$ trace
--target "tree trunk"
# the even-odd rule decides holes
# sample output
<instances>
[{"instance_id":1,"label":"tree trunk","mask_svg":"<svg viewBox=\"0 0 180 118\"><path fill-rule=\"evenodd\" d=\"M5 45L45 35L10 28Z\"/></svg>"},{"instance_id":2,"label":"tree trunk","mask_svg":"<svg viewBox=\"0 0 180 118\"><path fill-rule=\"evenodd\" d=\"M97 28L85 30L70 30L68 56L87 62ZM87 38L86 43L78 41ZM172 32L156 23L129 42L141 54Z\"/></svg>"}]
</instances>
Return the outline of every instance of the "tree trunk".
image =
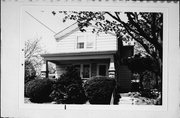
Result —
<instances>
[{"instance_id":1,"label":"tree trunk","mask_svg":"<svg viewBox=\"0 0 180 118\"><path fill-rule=\"evenodd\" d=\"M119 72L121 63L121 59L122 57L121 58L122 45L123 47L122 43L122 39L118 38L120 39L116 39L119 41L117 41L118 45L118 48L116 54L114 55L115 69L115 77L117 83L118 78L120 78Z\"/></svg>"},{"instance_id":2,"label":"tree trunk","mask_svg":"<svg viewBox=\"0 0 180 118\"><path fill-rule=\"evenodd\" d=\"M114 104L118 104L119 100L120 97L121 99L120 93L119 95L119 91L118 88L119 90L118 86L117 81L118 83L118 78L120 78L119 69L120 71L121 59L121 50L123 45L122 44L122 40L120 39L119 38L117 42L118 44L118 49L115 55L114 56L115 70L115 78L116 84L115 89L113 95L114 93Z\"/></svg>"}]
</instances>

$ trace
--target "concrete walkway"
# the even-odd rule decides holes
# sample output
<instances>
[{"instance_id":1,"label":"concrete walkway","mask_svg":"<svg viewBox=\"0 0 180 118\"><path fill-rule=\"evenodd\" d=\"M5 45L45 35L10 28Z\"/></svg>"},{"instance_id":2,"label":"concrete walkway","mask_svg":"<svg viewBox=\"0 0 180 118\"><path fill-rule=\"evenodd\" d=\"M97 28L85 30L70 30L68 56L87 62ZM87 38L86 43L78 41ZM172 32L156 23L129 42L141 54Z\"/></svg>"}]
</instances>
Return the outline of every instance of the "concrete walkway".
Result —
<instances>
[{"instance_id":1,"label":"concrete walkway","mask_svg":"<svg viewBox=\"0 0 180 118\"><path fill-rule=\"evenodd\" d=\"M124 93L120 94L121 96L121 97L119 101L119 105L122 104L126 104L131 105L129 104L134 105L154 105L155 101L155 99L153 99L142 97L137 93Z\"/></svg>"}]
</instances>

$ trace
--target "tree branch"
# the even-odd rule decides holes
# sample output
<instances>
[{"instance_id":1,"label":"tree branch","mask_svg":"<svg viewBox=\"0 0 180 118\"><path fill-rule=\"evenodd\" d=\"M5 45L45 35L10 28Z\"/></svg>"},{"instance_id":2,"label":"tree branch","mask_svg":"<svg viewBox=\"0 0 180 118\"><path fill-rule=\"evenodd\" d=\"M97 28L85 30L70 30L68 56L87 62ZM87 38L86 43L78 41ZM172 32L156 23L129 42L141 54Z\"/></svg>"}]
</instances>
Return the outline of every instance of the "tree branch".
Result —
<instances>
[{"instance_id":1,"label":"tree branch","mask_svg":"<svg viewBox=\"0 0 180 118\"><path fill-rule=\"evenodd\" d=\"M141 39L139 39L134 36L133 35L129 30L127 26L126 28L126 25L124 26L129 35L140 44L142 45L142 46L150 56L151 54L151 53L147 45L145 44L144 43Z\"/></svg>"},{"instance_id":2,"label":"tree branch","mask_svg":"<svg viewBox=\"0 0 180 118\"><path fill-rule=\"evenodd\" d=\"M162 52L162 45L159 43L157 38L155 37L152 38L147 35L143 30L144 29L140 28L139 24L133 21L132 16L131 18L130 13L127 13L127 18L128 16L129 20L133 25L134 26L135 26L140 34L138 35L141 35L143 37L157 48L158 51Z\"/></svg>"},{"instance_id":3,"label":"tree branch","mask_svg":"<svg viewBox=\"0 0 180 118\"><path fill-rule=\"evenodd\" d=\"M117 21L121 20L119 19L110 13L108 12L104 12L107 14Z\"/></svg>"}]
</instances>

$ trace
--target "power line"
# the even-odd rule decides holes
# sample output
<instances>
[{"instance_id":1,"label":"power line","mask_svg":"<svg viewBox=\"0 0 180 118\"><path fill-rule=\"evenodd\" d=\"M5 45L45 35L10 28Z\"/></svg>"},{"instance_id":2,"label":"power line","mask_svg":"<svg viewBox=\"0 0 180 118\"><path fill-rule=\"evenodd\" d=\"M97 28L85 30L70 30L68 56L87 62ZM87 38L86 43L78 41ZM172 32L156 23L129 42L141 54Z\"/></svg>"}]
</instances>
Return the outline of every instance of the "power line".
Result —
<instances>
[{"instance_id":1,"label":"power line","mask_svg":"<svg viewBox=\"0 0 180 118\"><path fill-rule=\"evenodd\" d=\"M39 20L33 16L33 15L26 11L25 12L38 22L49 30L55 34L57 33L51 29Z\"/></svg>"}]
</instances>

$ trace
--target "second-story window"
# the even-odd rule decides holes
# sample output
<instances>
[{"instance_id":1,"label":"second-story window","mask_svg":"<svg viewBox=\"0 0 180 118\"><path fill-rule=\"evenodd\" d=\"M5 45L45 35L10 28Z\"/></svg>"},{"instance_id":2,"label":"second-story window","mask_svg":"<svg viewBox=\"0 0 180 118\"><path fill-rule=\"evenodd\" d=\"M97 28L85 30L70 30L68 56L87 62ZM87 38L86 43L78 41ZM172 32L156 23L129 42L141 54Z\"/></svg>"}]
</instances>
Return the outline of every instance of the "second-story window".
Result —
<instances>
[{"instance_id":1,"label":"second-story window","mask_svg":"<svg viewBox=\"0 0 180 118\"><path fill-rule=\"evenodd\" d=\"M86 43L86 48L89 49L93 48L94 44L94 42L90 42L90 41Z\"/></svg>"},{"instance_id":2,"label":"second-story window","mask_svg":"<svg viewBox=\"0 0 180 118\"><path fill-rule=\"evenodd\" d=\"M77 48L79 49L83 49L84 47L84 42L80 42L78 43L77 44Z\"/></svg>"},{"instance_id":3,"label":"second-story window","mask_svg":"<svg viewBox=\"0 0 180 118\"><path fill-rule=\"evenodd\" d=\"M77 35L76 49L93 50L92 49L96 48L95 47L95 37L96 39L95 35L91 34L83 34L78 36Z\"/></svg>"},{"instance_id":4,"label":"second-story window","mask_svg":"<svg viewBox=\"0 0 180 118\"><path fill-rule=\"evenodd\" d=\"M77 39L77 49L84 49L85 47L85 40L84 36L78 36Z\"/></svg>"}]
</instances>

